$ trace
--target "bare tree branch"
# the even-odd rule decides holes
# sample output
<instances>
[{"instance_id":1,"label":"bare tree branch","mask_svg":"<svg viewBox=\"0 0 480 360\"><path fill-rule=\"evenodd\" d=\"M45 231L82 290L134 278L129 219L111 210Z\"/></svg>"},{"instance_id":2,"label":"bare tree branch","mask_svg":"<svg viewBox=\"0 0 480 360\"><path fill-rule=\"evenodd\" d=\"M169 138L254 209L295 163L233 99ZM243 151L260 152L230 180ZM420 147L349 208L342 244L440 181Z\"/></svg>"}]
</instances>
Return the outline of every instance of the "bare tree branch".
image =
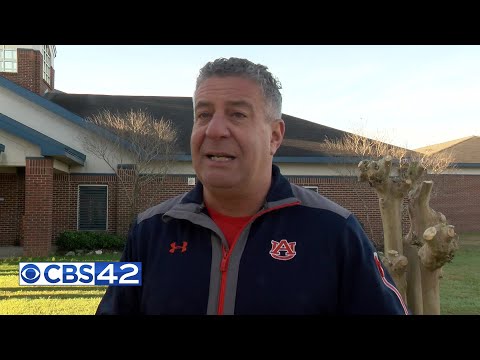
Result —
<instances>
[{"instance_id":1,"label":"bare tree branch","mask_svg":"<svg viewBox=\"0 0 480 360\"><path fill-rule=\"evenodd\" d=\"M452 167L454 162L453 153L445 152L429 154L424 154L389 144L386 140L381 138L375 139L371 139L358 134L346 133L343 138L331 140L327 138L324 142L327 149L332 152L343 155L355 155L363 157L370 160L376 160L389 155L398 162L400 169L407 169L410 163L417 163L421 165L430 173L435 174L439 174Z\"/></svg>"},{"instance_id":2,"label":"bare tree branch","mask_svg":"<svg viewBox=\"0 0 480 360\"><path fill-rule=\"evenodd\" d=\"M158 120L145 111L139 110L131 110L125 114L113 113L107 109L103 111L86 119L95 135L85 135L81 138L84 148L87 152L104 161L116 175L130 206L131 218L137 213L142 189L154 180L160 180L161 184L172 164L176 146L177 133L171 121L163 119Z\"/></svg>"}]
</instances>

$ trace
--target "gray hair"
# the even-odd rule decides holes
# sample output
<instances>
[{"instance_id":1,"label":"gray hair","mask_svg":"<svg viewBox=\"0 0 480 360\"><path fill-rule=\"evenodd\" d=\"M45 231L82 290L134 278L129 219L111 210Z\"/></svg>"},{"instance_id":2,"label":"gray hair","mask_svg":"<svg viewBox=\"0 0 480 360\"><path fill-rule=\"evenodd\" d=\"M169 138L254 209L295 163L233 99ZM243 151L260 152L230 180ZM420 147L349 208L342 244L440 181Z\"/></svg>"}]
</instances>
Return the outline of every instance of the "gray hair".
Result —
<instances>
[{"instance_id":1,"label":"gray hair","mask_svg":"<svg viewBox=\"0 0 480 360\"><path fill-rule=\"evenodd\" d=\"M224 77L229 76L234 76L243 77L254 81L259 85L261 89L268 107L267 116L270 116L274 119L280 119L282 112L282 96L279 90L282 88L280 81L270 72L266 66L260 64L256 64L246 59L232 57L230 58L220 58L208 63L201 68L197 78L195 92L197 91L201 83L211 77L216 76Z\"/></svg>"}]
</instances>

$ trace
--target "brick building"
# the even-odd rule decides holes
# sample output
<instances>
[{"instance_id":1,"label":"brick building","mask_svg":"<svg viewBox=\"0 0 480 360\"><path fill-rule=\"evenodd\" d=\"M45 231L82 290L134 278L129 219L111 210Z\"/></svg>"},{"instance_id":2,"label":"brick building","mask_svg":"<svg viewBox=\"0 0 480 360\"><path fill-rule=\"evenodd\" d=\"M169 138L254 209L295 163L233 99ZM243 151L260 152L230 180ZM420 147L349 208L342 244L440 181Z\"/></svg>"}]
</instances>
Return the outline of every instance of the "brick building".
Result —
<instances>
[{"instance_id":1,"label":"brick building","mask_svg":"<svg viewBox=\"0 0 480 360\"><path fill-rule=\"evenodd\" d=\"M171 97L71 94L55 90L53 62L56 52L55 47L50 45L9 46L0 44L1 53L0 82L0 246L21 245L25 255L43 255L48 253L58 234L66 230L101 230L124 235L128 226L128 203L115 174L104 162L85 151L81 137L95 135L84 119L106 108L119 113L139 109L146 110L156 118L168 118L174 123L179 137L176 161L163 184L153 183L142 192L141 205L142 209L192 188L195 178L191 160L189 145L193 110L191 97ZM285 114L286 132L285 140L273 160L293 182L319 192L354 212L363 224L372 241L382 243L382 227L376 193L365 183L357 183L355 170L360 158L337 156L329 152L324 145L324 138L339 139L345 132ZM458 232L480 230L478 199L480 191L480 155L459 162L449 174L436 177L434 181L438 190L432 197L431 206L444 213ZM473 148L480 149L477 137Z\"/></svg>"}]
</instances>

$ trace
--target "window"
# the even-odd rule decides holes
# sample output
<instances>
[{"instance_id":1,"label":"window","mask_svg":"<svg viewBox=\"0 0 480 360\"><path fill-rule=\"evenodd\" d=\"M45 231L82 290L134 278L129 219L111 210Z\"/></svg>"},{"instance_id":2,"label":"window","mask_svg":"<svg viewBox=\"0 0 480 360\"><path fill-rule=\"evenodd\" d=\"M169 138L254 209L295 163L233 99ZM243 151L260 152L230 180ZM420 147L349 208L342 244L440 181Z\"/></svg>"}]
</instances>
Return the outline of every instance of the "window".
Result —
<instances>
[{"instance_id":1,"label":"window","mask_svg":"<svg viewBox=\"0 0 480 360\"><path fill-rule=\"evenodd\" d=\"M318 193L318 186L302 186L305 188L313 191Z\"/></svg>"},{"instance_id":2,"label":"window","mask_svg":"<svg viewBox=\"0 0 480 360\"><path fill-rule=\"evenodd\" d=\"M78 215L77 230L108 230L108 225L107 219L108 211L108 185L79 185L78 200Z\"/></svg>"},{"instance_id":3,"label":"window","mask_svg":"<svg viewBox=\"0 0 480 360\"><path fill-rule=\"evenodd\" d=\"M43 78L49 85L51 84L50 79L51 58L51 55L50 50L48 45L43 45L42 51L43 63Z\"/></svg>"},{"instance_id":4,"label":"window","mask_svg":"<svg viewBox=\"0 0 480 360\"><path fill-rule=\"evenodd\" d=\"M10 47L7 45L0 45L0 72L17 72L17 50L14 48Z\"/></svg>"}]
</instances>

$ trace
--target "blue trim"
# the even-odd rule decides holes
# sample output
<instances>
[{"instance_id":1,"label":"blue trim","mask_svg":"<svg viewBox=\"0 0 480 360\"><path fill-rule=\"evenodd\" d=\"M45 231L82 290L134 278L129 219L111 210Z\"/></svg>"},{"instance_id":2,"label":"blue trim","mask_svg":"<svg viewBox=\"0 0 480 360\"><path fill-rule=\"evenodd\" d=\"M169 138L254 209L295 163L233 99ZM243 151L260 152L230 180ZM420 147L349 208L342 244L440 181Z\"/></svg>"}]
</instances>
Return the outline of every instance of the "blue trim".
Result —
<instances>
[{"instance_id":1,"label":"blue trim","mask_svg":"<svg viewBox=\"0 0 480 360\"><path fill-rule=\"evenodd\" d=\"M190 155L175 155L174 154L173 159L177 161L190 162L192 161L192 156Z\"/></svg>"},{"instance_id":2,"label":"blue trim","mask_svg":"<svg viewBox=\"0 0 480 360\"><path fill-rule=\"evenodd\" d=\"M5 152L5 145L0 143L0 153L3 152Z\"/></svg>"},{"instance_id":3,"label":"blue trim","mask_svg":"<svg viewBox=\"0 0 480 360\"><path fill-rule=\"evenodd\" d=\"M70 172L69 175L79 175L96 176L116 176L116 174L114 173L86 173L74 172Z\"/></svg>"},{"instance_id":4,"label":"blue trim","mask_svg":"<svg viewBox=\"0 0 480 360\"><path fill-rule=\"evenodd\" d=\"M284 156L282 157L274 157L273 160L274 163L305 163L328 164L357 164L365 157L336 157L332 156L318 157L308 157L302 156L298 157L292 156ZM192 162L192 155L176 155L173 159L177 161Z\"/></svg>"},{"instance_id":5,"label":"blue trim","mask_svg":"<svg viewBox=\"0 0 480 360\"><path fill-rule=\"evenodd\" d=\"M321 157L315 156L309 157L301 156L295 157L297 156L281 156L279 157L274 157L273 160L274 163L305 163L328 164L356 164L364 158L360 157L361 156L355 157L339 157L329 156Z\"/></svg>"},{"instance_id":6,"label":"blue trim","mask_svg":"<svg viewBox=\"0 0 480 360\"><path fill-rule=\"evenodd\" d=\"M296 177L294 178L311 179L322 179L327 178L331 179L342 178L357 178L357 176L355 175L291 175L285 174L283 175L287 178L291 178ZM316 185L311 185L314 186L318 186Z\"/></svg>"},{"instance_id":7,"label":"blue trim","mask_svg":"<svg viewBox=\"0 0 480 360\"><path fill-rule=\"evenodd\" d=\"M274 157L273 160L274 163L303 163L326 164L358 164L362 160L366 159L366 157L339 157L328 156L322 157L308 157L302 156L298 157L292 156L285 156L283 157ZM453 163L451 167L464 168L480 168L480 163ZM192 162L192 155L174 155L174 160L182 162Z\"/></svg>"},{"instance_id":8,"label":"blue trim","mask_svg":"<svg viewBox=\"0 0 480 360\"><path fill-rule=\"evenodd\" d=\"M41 152L42 156L60 157L62 161L66 162L68 164L75 164L83 166L87 156L78 151L31 128L1 113L0 114L0 129L4 130L9 133L17 136L37 145L41 148Z\"/></svg>"},{"instance_id":9,"label":"blue trim","mask_svg":"<svg viewBox=\"0 0 480 360\"><path fill-rule=\"evenodd\" d=\"M116 176L116 174L114 173L86 173L74 172L70 172L69 175L74 176L72 175L79 176L104 176ZM173 177L177 176L178 177L196 177L196 174L166 174L166 176Z\"/></svg>"},{"instance_id":10,"label":"blue trim","mask_svg":"<svg viewBox=\"0 0 480 360\"><path fill-rule=\"evenodd\" d=\"M329 164L356 164L360 161L366 159L366 157L337 157L327 156L325 157L274 157L272 162L283 163L306 163ZM480 163L453 163L448 167L467 168L480 168Z\"/></svg>"},{"instance_id":11,"label":"blue trim","mask_svg":"<svg viewBox=\"0 0 480 360\"><path fill-rule=\"evenodd\" d=\"M465 168L480 168L480 163L453 163L448 167Z\"/></svg>"}]
</instances>

